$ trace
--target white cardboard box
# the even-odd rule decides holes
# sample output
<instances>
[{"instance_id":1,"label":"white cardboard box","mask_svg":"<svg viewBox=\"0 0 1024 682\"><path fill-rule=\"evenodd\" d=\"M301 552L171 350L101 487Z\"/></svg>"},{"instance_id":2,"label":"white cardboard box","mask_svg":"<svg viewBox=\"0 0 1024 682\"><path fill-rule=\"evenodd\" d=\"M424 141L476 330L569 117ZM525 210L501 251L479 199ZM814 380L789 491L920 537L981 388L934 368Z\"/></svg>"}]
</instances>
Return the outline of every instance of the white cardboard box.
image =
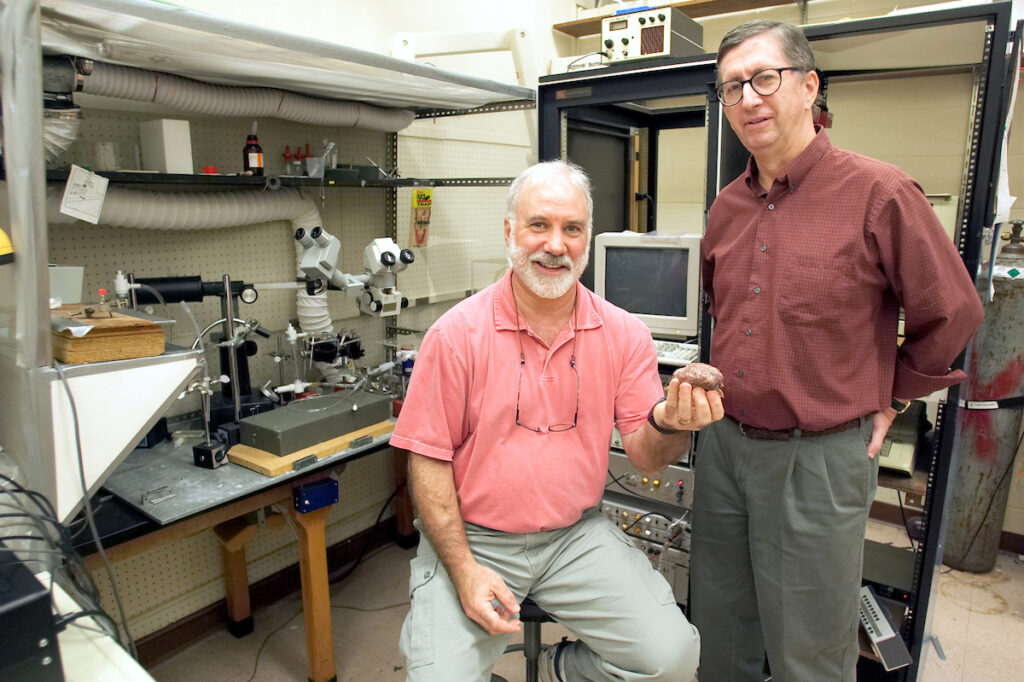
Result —
<instances>
[{"instance_id":1,"label":"white cardboard box","mask_svg":"<svg viewBox=\"0 0 1024 682\"><path fill-rule=\"evenodd\" d=\"M188 120L166 119L158 119L139 123L142 161L143 169L165 173L194 174L189 126Z\"/></svg>"},{"instance_id":2,"label":"white cardboard box","mask_svg":"<svg viewBox=\"0 0 1024 682\"><path fill-rule=\"evenodd\" d=\"M63 304L82 303L84 267L78 266L59 266L51 264L48 269L51 298L60 298Z\"/></svg>"}]
</instances>

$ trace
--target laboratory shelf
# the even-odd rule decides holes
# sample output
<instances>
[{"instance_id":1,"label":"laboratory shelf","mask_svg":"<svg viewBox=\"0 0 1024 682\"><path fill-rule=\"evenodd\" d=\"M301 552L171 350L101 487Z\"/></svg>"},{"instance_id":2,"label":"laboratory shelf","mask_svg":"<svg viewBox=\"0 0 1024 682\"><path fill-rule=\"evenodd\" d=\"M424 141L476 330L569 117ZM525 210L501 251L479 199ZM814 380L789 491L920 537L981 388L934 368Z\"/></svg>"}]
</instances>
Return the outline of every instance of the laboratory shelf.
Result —
<instances>
[{"instance_id":1,"label":"laboratory shelf","mask_svg":"<svg viewBox=\"0 0 1024 682\"><path fill-rule=\"evenodd\" d=\"M321 187L383 188L456 186L461 187L484 186L508 186L514 178L508 177L474 178L384 178L373 180L315 178L304 176L266 176L203 174L169 174L134 171L99 171L95 173L118 185L175 186L224 186L245 188L258 187ZM48 170L45 177L48 182L66 182L69 170ZM6 179L4 171L0 168L0 182Z\"/></svg>"}]
</instances>

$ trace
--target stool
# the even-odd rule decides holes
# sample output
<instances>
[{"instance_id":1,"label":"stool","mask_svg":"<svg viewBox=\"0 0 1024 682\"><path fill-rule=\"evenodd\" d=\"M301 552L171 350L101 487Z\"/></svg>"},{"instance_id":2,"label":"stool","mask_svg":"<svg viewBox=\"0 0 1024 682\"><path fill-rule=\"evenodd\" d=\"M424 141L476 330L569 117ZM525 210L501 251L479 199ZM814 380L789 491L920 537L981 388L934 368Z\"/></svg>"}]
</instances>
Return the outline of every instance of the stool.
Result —
<instances>
[{"instance_id":1,"label":"stool","mask_svg":"<svg viewBox=\"0 0 1024 682\"><path fill-rule=\"evenodd\" d=\"M522 601L519 618L523 625L523 644L511 645L505 649L505 653L522 650L526 659L526 682L538 682L538 660L541 648L541 624L545 622L554 622L553 618L528 597ZM493 674L490 682L498 682L504 678Z\"/></svg>"},{"instance_id":2,"label":"stool","mask_svg":"<svg viewBox=\"0 0 1024 682\"><path fill-rule=\"evenodd\" d=\"M538 682L538 661L541 645L541 624L545 622L553 622L553 618L528 597L521 603L520 619L523 624L523 649L526 660L526 682Z\"/></svg>"}]
</instances>

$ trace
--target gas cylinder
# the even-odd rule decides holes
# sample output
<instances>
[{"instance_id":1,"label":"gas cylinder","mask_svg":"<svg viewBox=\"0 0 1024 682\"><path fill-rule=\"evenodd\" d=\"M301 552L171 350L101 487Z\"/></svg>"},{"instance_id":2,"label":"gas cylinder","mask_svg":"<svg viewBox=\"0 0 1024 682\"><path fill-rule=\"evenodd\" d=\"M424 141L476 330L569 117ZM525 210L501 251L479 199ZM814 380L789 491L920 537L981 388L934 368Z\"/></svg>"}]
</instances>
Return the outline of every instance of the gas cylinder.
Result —
<instances>
[{"instance_id":1,"label":"gas cylinder","mask_svg":"<svg viewBox=\"0 0 1024 682\"><path fill-rule=\"evenodd\" d=\"M985 308L985 317L973 344L967 371L966 410L961 410L961 431L956 472L952 480L952 500L947 512L947 538L943 562L956 569L973 572L988 572L995 566L1012 475L1012 468L1021 431L1022 408L976 409L969 408L992 406L990 402L1021 396L1024 389L1024 248L1020 244L1021 222L1014 223L1014 235L995 261L993 269L994 298Z\"/></svg>"}]
</instances>

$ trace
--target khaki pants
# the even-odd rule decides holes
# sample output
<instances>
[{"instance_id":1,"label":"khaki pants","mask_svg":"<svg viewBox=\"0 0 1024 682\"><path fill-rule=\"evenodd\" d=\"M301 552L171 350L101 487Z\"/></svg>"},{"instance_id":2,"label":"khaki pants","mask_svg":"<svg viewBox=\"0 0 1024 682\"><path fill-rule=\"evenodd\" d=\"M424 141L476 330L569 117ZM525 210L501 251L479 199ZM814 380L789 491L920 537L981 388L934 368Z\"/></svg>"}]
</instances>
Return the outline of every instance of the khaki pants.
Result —
<instances>
[{"instance_id":1,"label":"khaki pants","mask_svg":"<svg viewBox=\"0 0 1024 682\"><path fill-rule=\"evenodd\" d=\"M860 426L837 434L780 441L751 440L742 435L735 424L725 419L702 430L695 466L690 605L692 617L702 636L700 682L765 680L763 669L766 652L774 682L853 682L856 677L858 609L866 518L877 487L877 459L868 460L865 449L871 434L871 420L863 417Z\"/></svg>"},{"instance_id":2,"label":"khaki pants","mask_svg":"<svg viewBox=\"0 0 1024 682\"><path fill-rule=\"evenodd\" d=\"M527 595L581 640L564 648L559 662L565 682L580 680L651 680L691 682L699 658L699 637L677 607L671 587L627 537L596 510L591 510L569 528L528 534L508 534L468 524L465 528L474 557L500 575L520 602ZM411 561L410 591L411 607L402 629L400 648L407 665L408 681L467 682L489 680L491 670L510 637L490 635L464 614L453 585L426 536L422 534L417 556Z\"/></svg>"}]
</instances>

